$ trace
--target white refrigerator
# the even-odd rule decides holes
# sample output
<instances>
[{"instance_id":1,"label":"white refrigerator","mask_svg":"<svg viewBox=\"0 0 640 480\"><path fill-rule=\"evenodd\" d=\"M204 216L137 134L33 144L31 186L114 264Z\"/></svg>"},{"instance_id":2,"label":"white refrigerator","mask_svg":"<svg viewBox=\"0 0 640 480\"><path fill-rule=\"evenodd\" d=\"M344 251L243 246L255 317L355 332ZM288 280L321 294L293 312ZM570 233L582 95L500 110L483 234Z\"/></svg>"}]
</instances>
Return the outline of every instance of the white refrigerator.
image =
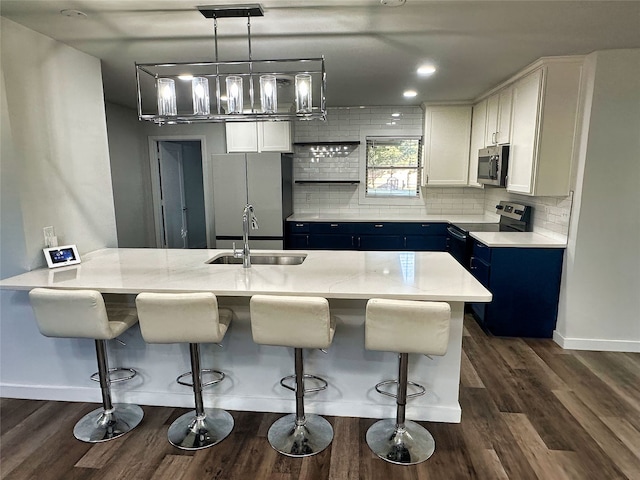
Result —
<instances>
[{"instance_id":1,"label":"white refrigerator","mask_svg":"<svg viewBox=\"0 0 640 480\"><path fill-rule=\"evenodd\" d=\"M214 217L216 248L231 248L234 241L237 248L242 248L242 216L244 207L248 203L253 205L259 227L256 231L249 229L249 246L254 249L284 249L284 221L293 211L292 182L292 156L288 154L272 153L240 153L238 154L212 154Z\"/></svg>"}]
</instances>

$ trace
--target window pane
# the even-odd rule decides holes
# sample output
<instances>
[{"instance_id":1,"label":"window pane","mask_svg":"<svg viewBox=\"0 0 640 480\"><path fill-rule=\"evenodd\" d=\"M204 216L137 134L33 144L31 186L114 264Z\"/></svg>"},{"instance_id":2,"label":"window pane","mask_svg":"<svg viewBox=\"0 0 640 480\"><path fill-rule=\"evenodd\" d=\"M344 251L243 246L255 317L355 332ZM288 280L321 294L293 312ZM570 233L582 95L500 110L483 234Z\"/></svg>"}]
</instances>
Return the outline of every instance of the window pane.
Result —
<instances>
[{"instance_id":1,"label":"window pane","mask_svg":"<svg viewBox=\"0 0 640 480\"><path fill-rule=\"evenodd\" d=\"M383 138L367 139L367 175L366 196L388 196L417 197L419 183L421 138L401 138L389 137Z\"/></svg>"}]
</instances>

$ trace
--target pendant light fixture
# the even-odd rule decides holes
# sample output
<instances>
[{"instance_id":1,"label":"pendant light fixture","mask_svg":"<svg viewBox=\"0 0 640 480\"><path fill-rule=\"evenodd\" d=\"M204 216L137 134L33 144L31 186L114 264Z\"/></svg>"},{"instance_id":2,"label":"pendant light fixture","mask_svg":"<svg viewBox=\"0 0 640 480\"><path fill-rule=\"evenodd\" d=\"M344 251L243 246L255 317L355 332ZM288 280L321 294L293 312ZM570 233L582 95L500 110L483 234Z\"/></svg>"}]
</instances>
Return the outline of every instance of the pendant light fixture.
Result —
<instances>
[{"instance_id":1,"label":"pendant light fixture","mask_svg":"<svg viewBox=\"0 0 640 480\"><path fill-rule=\"evenodd\" d=\"M214 20L214 62L181 62L156 64L136 63L138 110L139 119L162 124L171 124L205 122L297 120L326 119L326 76L323 58L254 60L252 56L251 35L251 18L265 15L260 4L247 5L205 6L197 7L203 16ZM220 61L218 57L218 19L247 17L248 60L240 61Z\"/></svg>"}]
</instances>

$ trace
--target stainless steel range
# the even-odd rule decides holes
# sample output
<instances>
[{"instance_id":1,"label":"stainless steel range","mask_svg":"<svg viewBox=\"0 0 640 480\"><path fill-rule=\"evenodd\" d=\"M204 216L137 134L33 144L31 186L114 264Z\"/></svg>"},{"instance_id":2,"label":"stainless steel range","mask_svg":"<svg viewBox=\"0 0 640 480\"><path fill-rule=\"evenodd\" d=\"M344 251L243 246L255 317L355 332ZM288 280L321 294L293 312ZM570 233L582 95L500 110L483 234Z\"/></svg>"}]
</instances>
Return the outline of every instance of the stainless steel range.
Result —
<instances>
[{"instance_id":1,"label":"stainless steel range","mask_svg":"<svg viewBox=\"0 0 640 480\"><path fill-rule=\"evenodd\" d=\"M531 230L532 207L525 205L504 201L500 201L496 208L496 212L500 217L499 223L453 223L448 228L448 250L465 268L469 268L472 245L473 243L468 232L526 232Z\"/></svg>"}]
</instances>

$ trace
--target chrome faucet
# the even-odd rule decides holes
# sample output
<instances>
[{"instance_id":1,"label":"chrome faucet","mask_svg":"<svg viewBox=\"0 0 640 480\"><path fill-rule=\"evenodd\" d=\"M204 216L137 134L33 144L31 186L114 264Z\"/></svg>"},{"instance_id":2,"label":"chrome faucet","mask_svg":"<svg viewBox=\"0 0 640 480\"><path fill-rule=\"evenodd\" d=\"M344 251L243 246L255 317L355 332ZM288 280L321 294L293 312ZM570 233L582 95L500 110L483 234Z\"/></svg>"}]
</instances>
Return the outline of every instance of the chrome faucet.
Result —
<instances>
[{"instance_id":1,"label":"chrome faucet","mask_svg":"<svg viewBox=\"0 0 640 480\"><path fill-rule=\"evenodd\" d=\"M242 220L243 222L243 246L242 250L236 250L235 241L233 244L233 256L236 258L243 258L243 268L251 268L249 241L249 222L251 225L251 229L255 230L259 228L253 205L248 204L244 207Z\"/></svg>"}]
</instances>

